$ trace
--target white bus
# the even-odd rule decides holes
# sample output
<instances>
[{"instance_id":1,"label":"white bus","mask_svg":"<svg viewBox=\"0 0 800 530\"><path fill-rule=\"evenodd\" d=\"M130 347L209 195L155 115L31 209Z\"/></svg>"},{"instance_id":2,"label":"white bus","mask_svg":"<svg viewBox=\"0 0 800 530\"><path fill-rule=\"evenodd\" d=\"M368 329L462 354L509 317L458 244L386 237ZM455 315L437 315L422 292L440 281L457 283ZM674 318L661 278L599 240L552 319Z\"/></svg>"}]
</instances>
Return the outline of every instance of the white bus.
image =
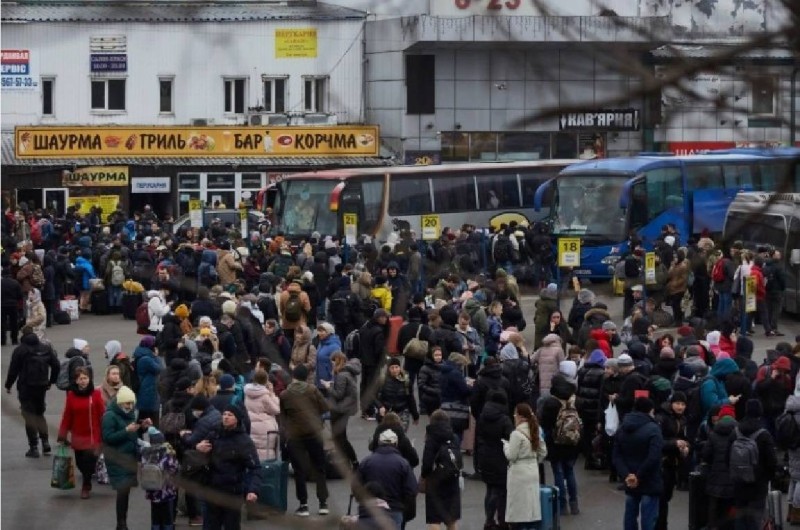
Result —
<instances>
[{"instance_id":1,"label":"white bus","mask_svg":"<svg viewBox=\"0 0 800 530\"><path fill-rule=\"evenodd\" d=\"M310 237L312 233L344 235L343 213L357 214L359 235L367 235L384 242L392 231L411 230L421 237L421 215L438 214L441 227L459 227L464 224L484 227L514 220L530 224L548 214L533 210L534 195L538 186L557 175L558 171L579 160L542 160L527 162L485 163L330 170L287 175L278 184L273 206L274 233L281 232L292 240Z\"/></svg>"}]
</instances>

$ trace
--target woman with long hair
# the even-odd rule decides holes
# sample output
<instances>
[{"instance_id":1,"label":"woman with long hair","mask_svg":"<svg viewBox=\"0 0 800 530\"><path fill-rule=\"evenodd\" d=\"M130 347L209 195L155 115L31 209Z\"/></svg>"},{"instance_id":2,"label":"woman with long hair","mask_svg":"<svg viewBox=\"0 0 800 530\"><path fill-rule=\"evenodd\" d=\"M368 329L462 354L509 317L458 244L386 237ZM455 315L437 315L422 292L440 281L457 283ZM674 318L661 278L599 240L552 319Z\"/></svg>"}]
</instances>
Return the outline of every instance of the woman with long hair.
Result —
<instances>
[{"instance_id":1,"label":"woman with long hair","mask_svg":"<svg viewBox=\"0 0 800 530\"><path fill-rule=\"evenodd\" d=\"M330 408L330 420L333 440L336 448L352 464L353 469L357 468L358 462L357 454L347 437L347 426L350 416L358 414L358 400L359 390L357 379L361 372L361 365L359 360L355 358L348 361L344 353L337 351L331 355L333 379L320 381L327 397Z\"/></svg>"},{"instance_id":2,"label":"woman with long hair","mask_svg":"<svg viewBox=\"0 0 800 530\"><path fill-rule=\"evenodd\" d=\"M509 464L507 480L507 493L505 521L511 524L513 529L534 529L536 522L541 520L541 513L539 479L539 464L543 462L547 454L547 448L540 436L538 420L527 403L520 403L515 406L514 418L515 428L508 441L503 443L504 454Z\"/></svg>"},{"instance_id":3,"label":"woman with long hair","mask_svg":"<svg viewBox=\"0 0 800 530\"><path fill-rule=\"evenodd\" d=\"M101 433L102 418L105 411L105 405L101 391L92 384L89 370L85 367L77 367L74 371L74 380L67 392L65 407L63 412L58 434L58 443L67 444L67 434L71 434L69 442L74 451L76 465L82 476L81 499L88 499L91 491L91 478L95 468L102 444Z\"/></svg>"}]
</instances>

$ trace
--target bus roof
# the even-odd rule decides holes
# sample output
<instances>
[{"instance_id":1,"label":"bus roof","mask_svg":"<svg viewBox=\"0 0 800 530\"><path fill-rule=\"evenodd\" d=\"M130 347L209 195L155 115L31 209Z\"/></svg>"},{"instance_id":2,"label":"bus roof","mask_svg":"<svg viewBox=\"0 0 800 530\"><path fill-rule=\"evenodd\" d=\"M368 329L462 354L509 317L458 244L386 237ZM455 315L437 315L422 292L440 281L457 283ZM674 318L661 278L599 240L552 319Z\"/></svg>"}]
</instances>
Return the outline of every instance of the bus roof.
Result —
<instances>
[{"instance_id":1,"label":"bus roof","mask_svg":"<svg viewBox=\"0 0 800 530\"><path fill-rule=\"evenodd\" d=\"M386 174L410 174L429 173L433 171L437 173L445 173L469 170L488 170L500 168L510 168L521 169L541 167L565 167L581 161L576 159L546 159L537 161L508 162L458 163L450 164L419 166L400 166L364 168L339 169L294 173L284 176L282 180L306 179L310 178L324 180L328 179L339 180L365 175Z\"/></svg>"},{"instance_id":2,"label":"bus roof","mask_svg":"<svg viewBox=\"0 0 800 530\"><path fill-rule=\"evenodd\" d=\"M742 153L730 151L732 152L719 152L700 155L672 156L638 156L626 158L620 158L598 159L572 165L562 170L561 174L580 173L603 171L635 173L658 167L678 166L682 164L694 164L730 162L741 162L758 160L762 161L770 157L765 154L757 155L750 153ZM794 156L800 156L800 150L795 148L794 153L773 157L777 158L784 158Z\"/></svg>"}]
</instances>

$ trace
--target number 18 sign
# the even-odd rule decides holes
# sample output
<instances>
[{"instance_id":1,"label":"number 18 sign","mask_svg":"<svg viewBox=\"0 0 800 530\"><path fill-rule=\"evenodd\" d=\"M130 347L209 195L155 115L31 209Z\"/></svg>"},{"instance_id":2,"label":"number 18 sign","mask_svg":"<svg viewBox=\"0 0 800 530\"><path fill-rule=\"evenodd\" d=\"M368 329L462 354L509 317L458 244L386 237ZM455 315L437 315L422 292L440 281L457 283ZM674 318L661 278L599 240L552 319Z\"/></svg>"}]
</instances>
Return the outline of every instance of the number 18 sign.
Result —
<instances>
[{"instance_id":1,"label":"number 18 sign","mask_svg":"<svg viewBox=\"0 0 800 530\"><path fill-rule=\"evenodd\" d=\"M576 267L580 265L581 242L579 238L560 238L558 241L558 267Z\"/></svg>"}]
</instances>

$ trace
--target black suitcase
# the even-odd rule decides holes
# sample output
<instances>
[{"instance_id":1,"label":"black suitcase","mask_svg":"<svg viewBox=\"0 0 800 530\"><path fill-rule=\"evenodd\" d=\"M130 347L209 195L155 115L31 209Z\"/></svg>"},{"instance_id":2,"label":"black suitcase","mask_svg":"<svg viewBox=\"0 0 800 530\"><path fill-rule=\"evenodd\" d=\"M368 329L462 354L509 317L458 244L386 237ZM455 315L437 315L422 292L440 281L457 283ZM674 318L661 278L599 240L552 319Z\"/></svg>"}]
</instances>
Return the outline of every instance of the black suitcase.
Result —
<instances>
[{"instance_id":1,"label":"black suitcase","mask_svg":"<svg viewBox=\"0 0 800 530\"><path fill-rule=\"evenodd\" d=\"M121 302L122 308L122 313L125 320L135 320L136 316L136 311L140 304L142 298L141 293L123 293Z\"/></svg>"},{"instance_id":2,"label":"black suitcase","mask_svg":"<svg viewBox=\"0 0 800 530\"><path fill-rule=\"evenodd\" d=\"M708 520L709 501L705 491L706 483L706 479L705 475L696 471L689 474L689 517L688 526L689 530L701 530L706 528Z\"/></svg>"},{"instance_id":3,"label":"black suitcase","mask_svg":"<svg viewBox=\"0 0 800 530\"><path fill-rule=\"evenodd\" d=\"M63 325L67 325L71 324L71 319L69 314L65 311L60 310L56 309L53 315L53 320L56 324Z\"/></svg>"},{"instance_id":4,"label":"black suitcase","mask_svg":"<svg viewBox=\"0 0 800 530\"><path fill-rule=\"evenodd\" d=\"M96 290L91 293L91 309L93 314L98 315L105 315L109 314L108 294L106 290Z\"/></svg>"}]
</instances>

